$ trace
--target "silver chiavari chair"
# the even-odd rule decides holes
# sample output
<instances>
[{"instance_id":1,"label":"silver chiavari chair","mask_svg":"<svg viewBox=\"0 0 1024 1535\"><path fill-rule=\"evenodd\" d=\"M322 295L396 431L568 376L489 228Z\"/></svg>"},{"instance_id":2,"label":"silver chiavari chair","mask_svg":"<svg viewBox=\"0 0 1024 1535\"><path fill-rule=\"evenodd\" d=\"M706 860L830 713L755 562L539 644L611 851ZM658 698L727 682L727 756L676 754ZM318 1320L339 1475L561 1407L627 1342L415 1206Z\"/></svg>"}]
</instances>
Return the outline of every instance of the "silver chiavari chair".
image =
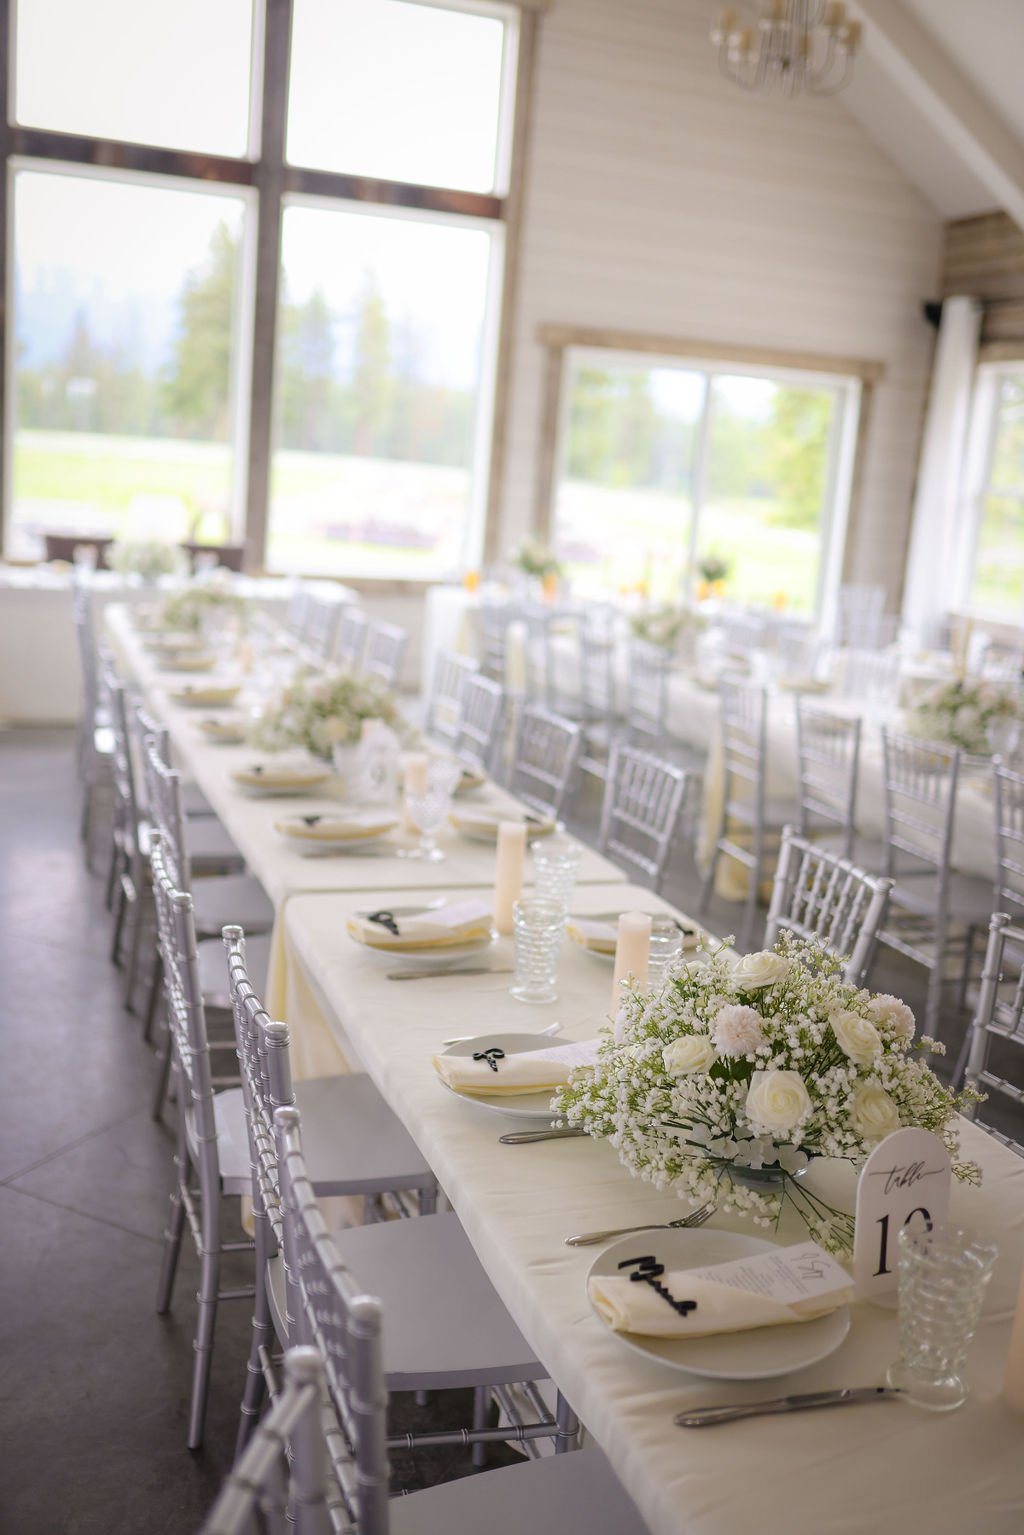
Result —
<instances>
[{"instance_id":1,"label":"silver chiavari chair","mask_svg":"<svg viewBox=\"0 0 1024 1535\"><path fill-rule=\"evenodd\" d=\"M849 985L864 986L888 906L893 880L875 876L797 835L789 826L783 832L763 946L772 948L782 930L816 941L826 952L844 960L844 978Z\"/></svg>"},{"instance_id":2,"label":"silver chiavari chair","mask_svg":"<svg viewBox=\"0 0 1024 1535\"><path fill-rule=\"evenodd\" d=\"M655 748L667 738L667 689L671 658L669 652L664 648L633 637L628 646L625 722L632 741L645 742Z\"/></svg>"},{"instance_id":3,"label":"silver chiavari chair","mask_svg":"<svg viewBox=\"0 0 1024 1535\"><path fill-rule=\"evenodd\" d=\"M578 762L582 741L580 727L572 721L535 706L527 706L521 711L517 730L509 785L511 792L533 809L557 818L568 798Z\"/></svg>"},{"instance_id":4,"label":"silver chiavari chair","mask_svg":"<svg viewBox=\"0 0 1024 1535\"><path fill-rule=\"evenodd\" d=\"M809 705L798 695L795 703L799 793L797 830L802 838L819 831L836 835L844 858L852 858L854 848L856 800L862 724L860 718L843 716Z\"/></svg>"},{"instance_id":5,"label":"silver chiavari chair","mask_svg":"<svg viewBox=\"0 0 1024 1535\"><path fill-rule=\"evenodd\" d=\"M305 637L311 609L312 594L307 584L300 582L295 588L289 600L284 627L293 644L297 645L302 643Z\"/></svg>"},{"instance_id":6,"label":"silver chiavari chair","mask_svg":"<svg viewBox=\"0 0 1024 1535\"><path fill-rule=\"evenodd\" d=\"M367 632L365 650L359 669L366 675L379 679L389 688L396 689L400 681L403 660L408 641L408 632L399 626L378 621L370 622Z\"/></svg>"},{"instance_id":7,"label":"silver chiavari chair","mask_svg":"<svg viewBox=\"0 0 1024 1535\"><path fill-rule=\"evenodd\" d=\"M850 583L839 586L836 632L836 644L845 649L874 651L880 649L884 630L883 615L886 594L883 586L873 584Z\"/></svg>"},{"instance_id":8,"label":"silver chiavari chair","mask_svg":"<svg viewBox=\"0 0 1024 1535\"><path fill-rule=\"evenodd\" d=\"M446 747L455 748L458 740L467 681L478 672L477 662L470 658L450 651L440 650L436 658L426 710L424 729L426 735Z\"/></svg>"},{"instance_id":9,"label":"silver chiavari chair","mask_svg":"<svg viewBox=\"0 0 1024 1535\"><path fill-rule=\"evenodd\" d=\"M80 578L74 585L72 607L80 663L82 686L82 709L77 738L76 757L78 773L82 788L82 810L79 835L84 845L87 866L91 864L97 806L102 799L110 799L112 792L114 742L108 703L103 694L89 587Z\"/></svg>"},{"instance_id":10,"label":"silver chiavari chair","mask_svg":"<svg viewBox=\"0 0 1024 1535\"><path fill-rule=\"evenodd\" d=\"M193 1238L200 1265L194 1363L188 1425L188 1447L193 1450L202 1444L218 1306L221 1300L253 1297L254 1289L224 1291L220 1289L221 1257L226 1252L251 1250L252 1242L223 1242L221 1222L221 1199L248 1193L250 1184L241 1088L215 1094L197 964L192 898L182 888L173 847L158 830L153 830L150 855L173 1070L177 1079L177 1134L170 1218L165 1234L157 1300L158 1314L169 1312L185 1225Z\"/></svg>"},{"instance_id":11,"label":"silver chiavari chair","mask_svg":"<svg viewBox=\"0 0 1024 1535\"><path fill-rule=\"evenodd\" d=\"M577 1450L578 1422L560 1394L554 1419L546 1414L534 1423L407 1436L388 1440L386 1422L387 1389L408 1379L396 1362L407 1345L411 1324L420 1332L419 1355L435 1336L430 1314L466 1301L476 1262L470 1247L449 1257L437 1238L449 1215L332 1233L327 1227L307 1172L299 1111L286 1107L275 1111L289 1294L294 1300L297 1333L320 1357L330 1409L325 1435L335 1496L334 1527L348 1535L433 1535L486 1530L491 1535L563 1535L566 1529L586 1530L589 1535L647 1535L646 1528L600 1450ZM556 1455L452 1481L388 1501L388 1454L389 1447L510 1441L523 1443L554 1436ZM411 1273L381 1260L396 1238L431 1246L421 1268ZM461 1327L471 1329L478 1313L466 1302Z\"/></svg>"},{"instance_id":12,"label":"silver chiavari chair","mask_svg":"<svg viewBox=\"0 0 1024 1535\"><path fill-rule=\"evenodd\" d=\"M639 873L656 891L660 890L672 847L692 780L687 771L620 743L612 746L602 810L598 848L601 853Z\"/></svg>"},{"instance_id":13,"label":"silver chiavari chair","mask_svg":"<svg viewBox=\"0 0 1024 1535\"><path fill-rule=\"evenodd\" d=\"M518 614L509 603L485 599L481 601L478 612L481 652L481 667L484 674L504 687L506 680L508 637L508 626Z\"/></svg>"},{"instance_id":14,"label":"silver chiavari chair","mask_svg":"<svg viewBox=\"0 0 1024 1535\"><path fill-rule=\"evenodd\" d=\"M1024 1079L1020 1072L1024 1051L1024 928L1011 926L1011 916L999 911L990 917L989 934L978 1002L967 1041L965 1062L957 1072L956 1086L965 1078L966 1084L986 1095L985 1106L973 1105L964 1112L1007 1147L1024 1157ZM998 1045L1000 1063L1016 1059L1018 1079L1015 1083L991 1068L992 1045ZM995 1112L998 1103L1002 1112Z\"/></svg>"},{"instance_id":15,"label":"silver chiavari chair","mask_svg":"<svg viewBox=\"0 0 1024 1535\"><path fill-rule=\"evenodd\" d=\"M781 835L782 828L792 817L792 807L766 802L766 695L764 689L739 680L723 678L719 686L722 764L724 784L719 824L701 891L700 911L708 910L720 857L724 854L740 862L749 872L742 944L749 949L769 844Z\"/></svg>"},{"instance_id":16,"label":"silver chiavari chair","mask_svg":"<svg viewBox=\"0 0 1024 1535\"><path fill-rule=\"evenodd\" d=\"M937 1027L948 961L958 949L963 959L972 926L985 925L992 910L993 884L960 874L954 869L952 855L961 753L944 743L924 741L882 729L885 820L885 876L895 879L888 915L878 941L922 967L929 973L924 1031L932 1035Z\"/></svg>"},{"instance_id":17,"label":"silver chiavari chair","mask_svg":"<svg viewBox=\"0 0 1024 1535\"><path fill-rule=\"evenodd\" d=\"M297 1347L286 1352L283 1363L283 1383L274 1404L227 1477L199 1535L334 1535L329 1512L329 1463L322 1421L323 1369L316 1349Z\"/></svg>"},{"instance_id":18,"label":"silver chiavari chair","mask_svg":"<svg viewBox=\"0 0 1024 1535\"><path fill-rule=\"evenodd\" d=\"M250 976L243 929L229 925L224 932L236 1042L240 1063L252 1179L256 1298L253 1315L252 1344L239 1425L238 1450L242 1450L258 1417L267 1380L266 1362L275 1334L267 1267L278 1250L280 1234L279 1194L273 1116L276 1108L294 1104L302 1112L311 1182L318 1196L360 1196L376 1202L383 1195L407 1192L414 1195L421 1215L435 1210L438 1185L411 1138L365 1073L349 1073L292 1084L286 1025L270 1021Z\"/></svg>"},{"instance_id":19,"label":"silver chiavari chair","mask_svg":"<svg viewBox=\"0 0 1024 1535\"><path fill-rule=\"evenodd\" d=\"M838 659L838 690L841 696L861 701L883 711L895 704L899 692L900 672L900 657L897 651L859 648L840 651Z\"/></svg>"},{"instance_id":20,"label":"silver chiavari chair","mask_svg":"<svg viewBox=\"0 0 1024 1535\"><path fill-rule=\"evenodd\" d=\"M613 612L603 608L588 608L576 625L580 707L583 736L580 761L582 771L602 780L607 780L617 724L617 708L615 670L616 641Z\"/></svg>"},{"instance_id":21,"label":"silver chiavari chair","mask_svg":"<svg viewBox=\"0 0 1024 1535\"><path fill-rule=\"evenodd\" d=\"M354 607L347 607L342 611L334 643L333 654L330 658L335 664L347 671L355 672L360 669L369 623L367 616L364 612Z\"/></svg>"},{"instance_id":22,"label":"silver chiavari chair","mask_svg":"<svg viewBox=\"0 0 1024 1535\"><path fill-rule=\"evenodd\" d=\"M479 672L467 677L464 683L462 705L455 744L455 755L468 765L486 773L494 771L501 743L505 717L505 693L499 683Z\"/></svg>"},{"instance_id":23,"label":"silver chiavari chair","mask_svg":"<svg viewBox=\"0 0 1024 1535\"><path fill-rule=\"evenodd\" d=\"M302 645L311 656L322 661L328 660L332 655L343 608L342 602L335 596L325 593L310 593L307 614L302 636Z\"/></svg>"},{"instance_id":24,"label":"silver chiavari chair","mask_svg":"<svg viewBox=\"0 0 1024 1535\"><path fill-rule=\"evenodd\" d=\"M993 911L1007 912L1024 919L1024 775L995 760L993 772L995 828L996 880L993 905Z\"/></svg>"}]
</instances>

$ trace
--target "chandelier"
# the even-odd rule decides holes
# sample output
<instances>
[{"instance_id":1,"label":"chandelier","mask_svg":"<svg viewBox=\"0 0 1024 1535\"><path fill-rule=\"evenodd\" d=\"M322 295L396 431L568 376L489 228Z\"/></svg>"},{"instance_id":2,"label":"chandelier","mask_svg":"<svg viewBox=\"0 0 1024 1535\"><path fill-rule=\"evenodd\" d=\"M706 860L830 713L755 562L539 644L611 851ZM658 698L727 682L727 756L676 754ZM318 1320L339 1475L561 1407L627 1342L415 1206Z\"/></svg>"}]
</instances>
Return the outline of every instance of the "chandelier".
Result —
<instances>
[{"instance_id":1,"label":"chandelier","mask_svg":"<svg viewBox=\"0 0 1024 1535\"><path fill-rule=\"evenodd\" d=\"M756 27L744 24L744 17L730 7L722 12L710 35L718 49L719 65L726 77L748 91L771 90L777 84L788 94L834 95L849 82L862 35L861 22L847 19L846 6L838 0L768 0L762 6Z\"/></svg>"}]
</instances>

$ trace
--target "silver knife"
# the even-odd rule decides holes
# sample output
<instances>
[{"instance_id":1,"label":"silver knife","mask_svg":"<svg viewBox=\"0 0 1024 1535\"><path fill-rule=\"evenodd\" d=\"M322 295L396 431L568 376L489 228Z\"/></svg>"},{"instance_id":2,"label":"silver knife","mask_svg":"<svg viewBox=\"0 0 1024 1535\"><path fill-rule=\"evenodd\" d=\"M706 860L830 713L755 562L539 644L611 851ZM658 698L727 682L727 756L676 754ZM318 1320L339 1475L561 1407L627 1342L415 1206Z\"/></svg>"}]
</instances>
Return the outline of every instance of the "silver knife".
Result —
<instances>
[{"instance_id":1,"label":"silver knife","mask_svg":"<svg viewBox=\"0 0 1024 1535\"><path fill-rule=\"evenodd\" d=\"M581 1129L568 1127L504 1134L499 1137L499 1143L515 1145L567 1138L573 1138L585 1136L587 1132Z\"/></svg>"},{"instance_id":2,"label":"silver knife","mask_svg":"<svg viewBox=\"0 0 1024 1535\"><path fill-rule=\"evenodd\" d=\"M457 975L512 974L512 967L478 966L480 967L446 968L423 970L412 970L387 973L386 979L393 981L404 981Z\"/></svg>"},{"instance_id":3,"label":"silver knife","mask_svg":"<svg viewBox=\"0 0 1024 1535\"><path fill-rule=\"evenodd\" d=\"M880 1387L847 1388L801 1394L765 1401L729 1406L697 1408L677 1414L674 1419L676 1425L686 1427L702 1427L764 1415L774 1415L825 1407L839 1406L898 1398L903 1393L895 1388Z\"/></svg>"}]
</instances>

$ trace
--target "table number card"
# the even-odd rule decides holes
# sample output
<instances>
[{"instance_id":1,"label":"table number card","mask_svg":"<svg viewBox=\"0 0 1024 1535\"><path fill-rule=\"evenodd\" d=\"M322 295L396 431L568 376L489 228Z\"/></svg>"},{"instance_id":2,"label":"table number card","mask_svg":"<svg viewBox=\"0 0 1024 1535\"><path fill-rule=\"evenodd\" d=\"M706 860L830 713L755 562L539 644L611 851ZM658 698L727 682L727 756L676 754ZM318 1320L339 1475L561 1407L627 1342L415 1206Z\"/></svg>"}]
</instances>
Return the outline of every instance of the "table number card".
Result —
<instances>
[{"instance_id":1,"label":"table number card","mask_svg":"<svg viewBox=\"0 0 1024 1535\"><path fill-rule=\"evenodd\" d=\"M854 1249L854 1276L860 1297L886 1304L895 1304L898 1230L912 1221L926 1227L946 1220L950 1197L951 1165L948 1151L939 1137L923 1129L909 1128L892 1133L877 1146L865 1164L858 1183Z\"/></svg>"}]
</instances>

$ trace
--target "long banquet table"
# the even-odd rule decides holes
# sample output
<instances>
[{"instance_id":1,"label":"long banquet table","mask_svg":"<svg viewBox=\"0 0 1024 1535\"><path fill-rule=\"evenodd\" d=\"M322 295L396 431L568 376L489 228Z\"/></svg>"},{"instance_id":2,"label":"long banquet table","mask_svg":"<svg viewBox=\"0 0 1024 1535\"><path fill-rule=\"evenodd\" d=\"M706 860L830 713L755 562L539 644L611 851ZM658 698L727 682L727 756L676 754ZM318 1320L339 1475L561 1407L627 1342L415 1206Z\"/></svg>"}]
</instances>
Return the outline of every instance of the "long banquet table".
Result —
<instances>
[{"instance_id":1,"label":"long banquet table","mask_svg":"<svg viewBox=\"0 0 1024 1535\"><path fill-rule=\"evenodd\" d=\"M688 1406L758 1399L803 1390L879 1383L898 1349L894 1313L868 1304L854 1304L850 1335L831 1359L778 1381L721 1383L695 1379L641 1359L606 1331L588 1309L584 1280L597 1248L570 1250L563 1245L568 1233L677 1217L680 1202L628 1177L610 1146L581 1139L506 1148L497 1136L524 1124L454 1097L435 1080L429 1058L449 1035L532 1029L560 1019L567 1039L591 1038L607 1015L611 969L565 940L557 1003L528 1009L509 996L507 975L451 977L399 984L386 980L390 962L355 945L343 935L346 917L359 906L358 894L295 896L284 918L289 983L280 999L293 1034L300 1036L311 1010L334 1030L346 1056L363 1064L432 1164L497 1290L555 1380L604 1449L655 1535L731 1535L753 1529L797 1535L859 1535L876 1530L924 1529L935 1535L1018 1535L1024 1523L1024 1425L997 1401L1024 1244L1024 1164L973 1125L964 1124L964 1152L984 1164L981 1189L954 1187L951 1217L997 1235L1001 1255L969 1361L972 1395L963 1409L943 1417L892 1404L753 1420L715 1429L682 1431L672 1425L673 1414ZM667 905L647 890L596 886L577 890L571 905L580 914L626 905L657 912ZM807 1175L823 1193L853 1203L853 1175L831 1164ZM798 1241L803 1228L787 1221L780 1235ZM496 964L509 960L509 941L499 940ZM653 1232L642 1250L658 1250Z\"/></svg>"}]
</instances>

